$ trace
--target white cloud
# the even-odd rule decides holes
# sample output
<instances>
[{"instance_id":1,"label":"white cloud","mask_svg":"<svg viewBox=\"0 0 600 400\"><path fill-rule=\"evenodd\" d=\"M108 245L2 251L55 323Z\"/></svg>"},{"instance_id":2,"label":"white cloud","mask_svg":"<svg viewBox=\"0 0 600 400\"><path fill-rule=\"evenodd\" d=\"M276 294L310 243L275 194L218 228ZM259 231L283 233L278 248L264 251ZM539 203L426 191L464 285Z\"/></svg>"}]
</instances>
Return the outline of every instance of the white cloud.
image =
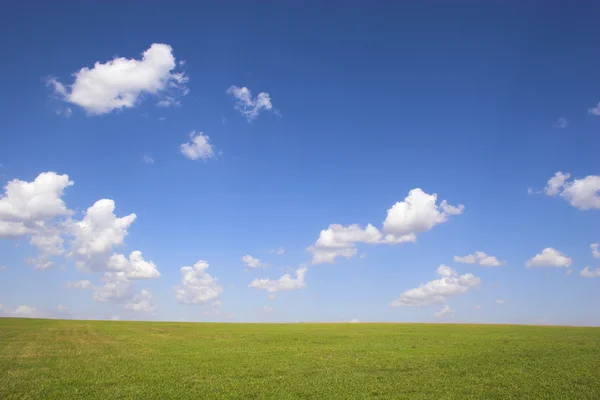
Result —
<instances>
[{"instance_id":1,"label":"white cloud","mask_svg":"<svg viewBox=\"0 0 600 400\"><path fill-rule=\"evenodd\" d=\"M125 304L125 309L133 311L142 312L152 312L156 310L156 306L152 303L152 293L145 289L140 292L140 293L135 295L132 300L131 300Z\"/></svg>"},{"instance_id":2,"label":"white cloud","mask_svg":"<svg viewBox=\"0 0 600 400\"><path fill-rule=\"evenodd\" d=\"M504 304L504 300L503 299L499 299L495 301L497 302L496 303L501 305Z\"/></svg>"},{"instance_id":3,"label":"white cloud","mask_svg":"<svg viewBox=\"0 0 600 400\"><path fill-rule=\"evenodd\" d=\"M287 291L301 289L305 287L305 283L304 280L307 269L306 267L302 267L296 270L296 278L292 278L290 274L286 274L277 280L267 279L256 279L251 282L248 287L251 288L255 288L268 291L272 293L280 291Z\"/></svg>"},{"instance_id":4,"label":"white cloud","mask_svg":"<svg viewBox=\"0 0 600 400\"><path fill-rule=\"evenodd\" d=\"M563 129L567 127L568 125L568 121L566 118L562 117L560 118L559 118L555 124L555 127L561 129Z\"/></svg>"},{"instance_id":5,"label":"white cloud","mask_svg":"<svg viewBox=\"0 0 600 400\"><path fill-rule=\"evenodd\" d=\"M83 270L102 270L106 268L106 260L110 252L114 246L120 246L124 244L124 240L128 233L128 229L136 218L136 214L132 213L124 217L119 218L114 214L115 204L113 200L107 199L103 199L98 201L85 212L84 217L81 221L73 222L70 226L73 236L72 250L70 254L76 258L76 263L77 267Z\"/></svg>"},{"instance_id":6,"label":"white cloud","mask_svg":"<svg viewBox=\"0 0 600 400\"><path fill-rule=\"evenodd\" d=\"M67 282L66 286L68 287L66 288L81 289L90 289L94 287L94 285L88 280L79 280L81 281L73 282Z\"/></svg>"},{"instance_id":7,"label":"white cloud","mask_svg":"<svg viewBox=\"0 0 600 400\"><path fill-rule=\"evenodd\" d=\"M600 101L596 106L588 109L588 113L592 115L599 116L600 116Z\"/></svg>"},{"instance_id":8,"label":"white cloud","mask_svg":"<svg viewBox=\"0 0 600 400\"><path fill-rule=\"evenodd\" d=\"M120 320L120 316L118 315L113 315L115 316L111 316L109 319L109 320L114 321L118 321Z\"/></svg>"},{"instance_id":9,"label":"white cloud","mask_svg":"<svg viewBox=\"0 0 600 400\"><path fill-rule=\"evenodd\" d=\"M448 305L444 305L442 309L434 314L434 317L438 318L449 317L453 317L455 314L455 310L453 309Z\"/></svg>"},{"instance_id":10,"label":"white cloud","mask_svg":"<svg viewBox=\"0 0 600 400\"><path fill-rule=\"evenodd\" d=\"M123 254L113 254L108 260L108 268L112 270L124 272L125 276L130 279L148 279L160 277L160 274L155 265L152 261L144 261L141 251L134 251L130 253L128 260Z\"/></svg>"},{"instance_id":11,"label":"white cloud","mask_svg":"<svg viewBox=\"0 0 600 400\"><path fill-rule=\"evenodd\" d=\"M147 164L154 164L155 161L154 160L150 155L145 155L142 157L142 161Z\"/></svg>"},{"instance_id":12,"label":"white cloud","mask_svg":"<svg viewBox=\"0 0 600 400\"><path fill-rule=\"evenodd\" d=\"M559 171L553 177L548 180L547 185L545 189L545 193L550 196L560 195L564 199L569 202L572 206L581 210L600 209L600 176L594 175L590 175L580 179L575 179L569 181L571 174L567 173L563 173Z\"/></svg>"},{"instance_id":13,"label":"white cloud","mask_svg":"<svg viewBox=\"0 0 600 400\"><path fill-rule=\"evenodd\" d=\"M268 294L268 299L270 300L274 300L276 298L276 294Z\"/></svg>"},{"instance_id":14,"label":"white cloud","mask_svg":"<svg viewBox=\"0 0 600 400\"><path fill-rule=\"evenodd\" d=\"M331 224L326 230L322 230L315 245L307 247L307 251L313 255L312 264L331 263L338 257L344 257L349 258L354 256L357 252L356 243L381 244L397 244L405 242L413 242L417 239L414 234L410 234L399 237L392 235L385 236L376 228L369 223L364 230L360 225L356 224L345 226L337 224Z\"/></svg>"},{"instance_id":15,"label":"white cloud","mask_svg":"<svg viewBox=\"0 0 600 400\"><path fill-rule=\"evenodd\" d=\"M8 315L13 317L26 318L39 318L43 316L42 313L35 308L27 305L20 305L13 310L8 312Z\"/></svg>"},{"instance_id":16,"label":"white cloud","mask_svg":"<svg viewBox=\"0 0 600 400\"><path fill-rule=\"evenodd\" d=\"M487 255L486 253L479 251L474 252L476 253L462 257L454 256L454 260L455 262L471 264L477 264L481 266L488 267L497 267L501 266L505 264L505 262L500 262L496 257Z\"/></svg>"},{"instance_id":17,"label":"white cloud","mask_svg":"<svg viewBox=\"0 0 600 400\"><path fill-rule=\"evenodd\" d=\"M465 293L471 289L479 285L481 280L470 273L459 276L457 272L445 265L441 265L436 272L440 278L421 285L417 288L406 291L389 305L394 306L420 306L443 303L450 297Z\"/></svg>"},{"instance_id":18,"label":"white cloud","mask_svg":"<svg viewBox=\"0 0 600 400\"><path fill-rule=\"evenodd\" d=\"M350 323L360 323L360 322L359 320L355 318L356 319L352 319L351 318Z\"/></svg>"},{"instance_id":19,"label":"white cloud","mask_svg":"<svg viewBox=\"0 0 600 400\"><path fill-rule=\"evenodd\" d=\"M482 306L480 305L477 305L473 306L474 311L475 310L479 310L482 309Z\"/></svg>"},{"instance_id":20,"label":"white cloud","mask_svg":"<svg viewBox=\"0 0 600 400\"><path fill-rule=\"evenodd\" d=\"M363 229L358 223L346 226L335 224L330 225L327 230L322 230L316 243L306 249L313 255L312 264L331 263L338 257L352 258L357 252L356 243L381 244L396 244L416 241L416 234L429 230L434 226L447 221L450 215L460 215L464 209L464 205L454 206L450 205L444 200L437 206L437 194L427 194L418 188L410 191L407 197L402 202L398 202L389 209L383 225L383 233L371 224Z\"/></svg>"},{"instance_id":21,"label":"white cloud","mask_svg":"<svg viewBox=\"0 0 600 400\"><path fill-rule=\"evenodd\" d=\"M206 160L215 157L213 146L209 142L209 137L201 132L198 133L193 130L190 134L191 142L187 143L181 144L180 149L181 153L187 158L193 160L201 159Z\"/></svg>"},{"instance_id":22,"label":"white cloud","mask_svg":"<svg viewBox=\"0 0 600 400\"><path fill-rule=\"evenodd\" d=\"M437 206L437 194L428 194L423 192L419 187L410 191L407 197L402 202L398 202L388 210L388 214L386 219L383 224L383 229L385 233L392 234L397 237L427 231L436 225L447 221L450 215L461 215L465 207L462 205L454 206L448 205L445 199Z\"/></svg>"},{"instance_id":23,"label":"white cloud","mask_svg":"<svg viewBox=\"0 0 600 400\"><path fill-rule=\"evenodd\" d=\"M360 256L360 259L365 259L367 254L366 252L362 252Z\"/></svg>"},{"instance_id":24,"label":"white cloud","mask_svg":"<svg viewBox=\"0 0 600 400\"><path fill-rule=\"evenodd\" d=\"M271 313L273 311L273 307L266 305L263 308L263 312L267 313Z\"/></svg>"},{"instance_id":25,"label":"white cloud","mask_svg":"<svg viewBox=\"0 0 600 400\"><path fill-rule=\"evenodd\" d=\"M95 290L93 296L94 300L101 302L122 302L131 297L132 295L132 283L123 272L106 272L102 278L104 285L95 287Z\"/></svg>"},{"instance_id":26,"label":"white cloud","mask_svg":"<svg viewBox=\"0 0 600 400\"><path fill-rule=\"evenodd\" d=\"M274 254L280 255L284 254L285 250L283 247L281 247L277 249L273 249L269 251L269 253Z\"/></svg>"},{"instance_id":27,"label":"white cloud","mask_svg":"<svg viewBox=\"0 0 600 400\"><path fill-rule=\"evenodd\" d=\"M69 311L68 307L62 305L58 305L56 308L58 312L64 313L69 312Z\"/></svg>"},{"instance_id":28,"label":"white cloud","mask_svg":"<svg viewBox=\"0 0 600 400\"><path fill-rule=\"evenodd\" d=\"M32 183L15 179L6 183L4 195L0 199L0 237L20 236L28 233L37 232L45 226L45 222L59 216L70 216L73 212L67 208L62 198L65 189L74 184L69 179L68 175L59 175L54 172L45 172L38 175Z\"/></svg>"},{"instance_id":29,"label":"white cloud","mask_svg":"<svg viewBox=\"0 0 600 400\"><path fill-rule=\"evenodd\" d=\"M594 243L589 245L592 252L593 257L596 258L600 258L600 243Z\"/></svg>"},{"instance_id":30,"label":"white cloud","mask_svg":"<svg viewBox=\"0 0 600 400\"><path fill-rule=\"evenodd\" d=\"M178 102L173 98L177 94L187 94L188 90L186 86L188 79L184 74L174 72L176 64L170 45L153 43L142 55L142 60L119 58L115 58L105 63L96 62L93 68L85 67L74 73L74 83L67 87L51 76L46 83L53 87L55 94L67 102L82 107L91 115L99 115L109 113L114 110L118 110L135 107L145 95L164 95L163 100L167 100L167 104L160 105L173 105Z\"/></svg>"},{"instance_id":31,"label":"white cloud","mask_svg":"<svg viewBox=\"0 0 600 400\"><path fill-rule=\"evenodd\" d=\"M538 267L570 267L572 263L572 259L567 256L559 251L552 248L544 248L540 254L538 254L529 260L525 264L527 268Z\"/></svg>"},{"instance_id":32,"label":"white cloud","mask_svg":"<svg viewBox=\"0 0 600 400\"><path fill-rule=\"evenodd\" d=\"M186 266L182 267L180 271L182 279L182 285L175 287L177 301L187 304L202 304L215 299L221 294L223 290L222 286L218 284L217 279L211 276L206 270L210 265L205 261L200 259L193 267Z\"/></svg>"},{"instance_id":33,"label":"white cloud","mask_svg":"<svg viewBox=\"0 0 600 400\"><path fill-rule=\"evenodd\" d=\"M236 100L235 109L239 111L248 121L251 121L257 117L262 110L272 110L272 105L269 93L261 92L253 99L250 90L246 87L231 86L227 91L227 93L233 96Z\"/></svg>"},{"instance_id":34,"label":"white cloud","mask_svg":"<svg viewBox=\"0 0 600 400\"><path fill-rule=\"evenodd\" d=\"M547 184L543 191L550 196L554 196L560 193L563 189L567 181L572 175L568 173L563 173L559 171L552 177L547 181Z\"/></svg>"},{"instance_id":35,"label":"white cloud","mask_svg":"<svg viewBox=\"0 0 600 400\"><path fill-rule=\"evenodd\" d=\"M572 275L573 271L573 269L569 269L565 272L565 276L569 276Z\"/></svg>"},{"instance_id":36,"label":"white cloud","mask_svg":"<svg viewBox=\"0 0 600 400\"><path fill-rule=\"evenodd\" d=\"M245 265L251 268L257 268L264 267L267 265L263 263L262 263L260 259L255 258L250 255L246 255L241 258L241 259Z\"/></svg>"},{"instance_id":37,"label":"white cloud","mask_svg":"<svg viewBox=\"0 0 600 400\"><path fill-rule=\"evenodd\" d=\"M580 272L580 276L587 278L591 278L600 277L600 268L592 269L588 266L587 266L582 270Z\"/></svg>"}]
</instances>

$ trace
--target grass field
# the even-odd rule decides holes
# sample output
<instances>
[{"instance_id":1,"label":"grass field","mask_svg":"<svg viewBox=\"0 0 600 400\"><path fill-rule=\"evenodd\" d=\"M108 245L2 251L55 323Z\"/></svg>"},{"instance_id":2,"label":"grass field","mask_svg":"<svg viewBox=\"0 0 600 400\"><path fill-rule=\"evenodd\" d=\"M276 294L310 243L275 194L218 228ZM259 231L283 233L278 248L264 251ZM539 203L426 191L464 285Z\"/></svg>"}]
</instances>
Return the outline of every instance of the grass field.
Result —
<instances>
[{"instance_id":1,"label":"grass field","mask_svg":"<svg viewBox=\"0 0 600 400\"><path fill-rule=\"evenodd\" d=\"M537 398L569 399L600 399L600 328L470 325L366 324L234 324L127 322L14 319L0 319L0 399L141 398L145 399L288 398L349 398L514 399Z\"/></svg>"}]
</instances>

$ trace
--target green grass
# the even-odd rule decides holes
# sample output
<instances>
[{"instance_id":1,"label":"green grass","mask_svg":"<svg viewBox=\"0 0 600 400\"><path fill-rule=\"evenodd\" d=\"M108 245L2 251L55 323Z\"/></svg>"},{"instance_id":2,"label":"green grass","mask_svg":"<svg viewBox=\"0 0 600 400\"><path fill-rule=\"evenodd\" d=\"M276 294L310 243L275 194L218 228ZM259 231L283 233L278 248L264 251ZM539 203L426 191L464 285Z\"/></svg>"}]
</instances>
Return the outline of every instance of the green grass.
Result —
<instances>
[{"instance_id":1,"label":"green grass","mask_svg":"<svg viewBox=\"0 0 600 400\"><path fill-rule=\"evenodd\" d=\"M600 399L600 328L469 325L382 324L241 324L75 321L22 319L0 319L0 399L68 399L72 398L209 399L225 398L251 399L264 398L283 399L350 398L507 399Z\"/></svg>"}]
</instances>

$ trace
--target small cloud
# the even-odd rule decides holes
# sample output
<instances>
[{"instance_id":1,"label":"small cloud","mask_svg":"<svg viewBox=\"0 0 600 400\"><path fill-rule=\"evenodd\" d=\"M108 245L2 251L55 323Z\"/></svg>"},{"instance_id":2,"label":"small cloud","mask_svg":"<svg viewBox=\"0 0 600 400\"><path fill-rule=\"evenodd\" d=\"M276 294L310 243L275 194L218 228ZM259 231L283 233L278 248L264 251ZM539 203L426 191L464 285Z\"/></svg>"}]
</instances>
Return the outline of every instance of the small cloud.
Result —
<instances>
[{"instance_id":1,"label":"small cloud","mask_svg":"<svg viewBox=\"0 0 600 400\"><path fill-rule=\"evenodd\" d=\"M568 121L566 118L562 117L558 119L555 124L555 127L559 129L563 129L567 127L568 125Z\"/></svg>"},{"instance_id":2,"label":"small cloud","mask_svg":"<svg viewBox=\"0 0 600 400\"><path fill-rule=\"evenodd\" d=\"M284 254L285 250L283 247L281 247L277 249L273 249L269 251L269 253L274 254L280 255Z\"/></svg>"},{"instance_id":3,"label":"small cloud","mask_svg":"<svg viewBox=\"0 0 600 400\"><path fill-rule=\"evenodd\" d=\"M596 258L600 258L600 243L594 243L590 245L590 248L592 252L593 257Z\"/></svg>"},{"instance_id":4,"label":"small cloud","mask_svg":"<svg viewBox=\"0 0 600 400\"><path fill-rule=\"evenodd\" d=\"M162 116L164 117L159 117L158 120L161 121L165 121L166 119L166 117Z\"/></svg>"},{"instance_id":5,"label":"small cloud","mask_svg":"<svg viewBox=\"0 0 600 400\"><path fill-rule=\"evenodd\" d=\"M6 266L2 265L0 265L0 272L3 271L7 270L8 268Z\"/></svg>"},{"instance_id":6,"label":"small cloud","mask_svg":"<svg viewBox=\"0 0 600 400\"><path fill-rule=\"evenodd\" d=\"M360 259L365 259L367 254L368 253L364 252L362 254L361 252Z\"/></svg>"},{"instance_id":7,"label":"small cloud","mask_svg":"<svg viewBox=\"0 0 600 400\"><path fill-rule=\"evenodd\" d=\"M222 124L226 124L227 122L227 121L226 117L222 116L221 117L221 122Z\"/></svg>"},{"instance_id":8,"label":"small cloud","mask_svg":"<svg viewBox=\"0 0 600 400\"><path fill-rule=\"evenodd\" d=\"M269 301L270 300L274 300L276 298L276 294L268 294Z\"/></svg>"},{"instance_id":9,"label":"small cloud","mask_svg":"<svg viewBox=\"0 0 600 400\"><path fill-rule=\"evenodd\" d=\"M350 323L360 323L360 322L359 320L355 318L355 319L350 320Z\"/></svg>"},{"instance_id":10,"label":"small cloud","mask_svg":"<svg viewBox=\"0 0 600 400\"><path fill-rule=\"evenodd\" d=\"M434 317L438 318L447 317L453 317L455 314L455 310L453 309L448 305L444 305L442 309L438 312L434 314Z\"/></svg>"},{"instance_id":11,"label":"small cloud","mask_svg":"<svg viewBox=\"0 0 600 400\"><path fill-rule=\"evenodd\" d=\"M530 195L540 194L543 192L540 190L533 190L533 189L529 187L527 190L527 194Z\"/></svg>"},{"instance_id":12,"label":"small cloud","mask_svg":"<svg viewBox=\"0 0 600 400\"><path fill-rule=\"evenodd\" d=\"M273 308L269 306L264 306L262 310L263 312L267 313L271 313L273 310Z\"/></svg>"},{"instance_id":13,"label":"small cloud","mask_svg":"<svg viewBox=\"0 0 600 400\"><path fill-rule=\"evenodd\" d=\"M479 310L482 309L482 306L480 305L477 305L473 306L474 311L475 310Z\"/></svg>"},{"instance_id":14,"label":"small cloud","mask_svg":"<svg viewBox=\"0 0 600 400\"><path fill-rule=\"evenodd\" d=\"M249 122L257 118L261 110L272 110L272 105L269 93L263 92L260 93L253 99L250 90L246 87L231 86L225 93L232 95L236 100L235 109L240 112L240 114L246 118L248 122Z\"/></svg>"},{"instance_id":15,"label":"small cloud","mask_svg":"<svg viewBox=\"0 0 600 400\"><path fill-rule=\"evenodd\" d=\"M495 301L497 302L496 303L501 305L504 304L504 300L503 299L499 299Z\"/></svg>"},{"instance_id":16,"label":"small cloud","mask_svg":"<svg viewBox=\"0 0 600 400\"><path fill-rule=\"evenodd\" d=\"M587 266L582 270L580 272L580 276L587 278L593 278L600 277L600 268L591 269L589 266Z\"/></svg>"},{"instance_id":17,"label":"small cloud","mask_svg":"<svg viewBox=\"0 0 600 400\"><path fill-rule=\"evenodd\" d=\"M114 321L118 321L120 320L120 316L119 315L116 315L109 317L109 320Z\"/></svg>"},{"instance_id":18,"label":"small cloud","mask_svg":"<svg viewBox=\"0 0 600 400\"><path fill-rule=\"evenodd\" d=\"M62 305L58 305L56 309L58 310L56 311L63 312L68 312L68 307Z\"/></svg>"},{"instance_id":19,"label":"small cloud","mask_svg":"<svg viewBox=\"0 0 600 400\"><path fill-rule=\"evenodd\" d=\"M144 155L142 159L143 162L147 164L154 164L155 161L154 160L150 155Z\"/></svg>"},{"instance_id":20,"label":"small cloud","mask_svg":"<svg viewBox=\"0 0 600 400\"><path fill-rule=\"evenodd\" d=\"M568 269L565 273L565 276L570 276L573 272L573 270L572 269Z\"/></svg>"},{"instance_id":21,"label":"small cloud","mask_svg":"<svg viewBox=\"0 0 600 400\"><path fill-rule=\"evenodd\" d=\"M588 113L591 115L598 116L600 116L600 101L596 106L588 109Z\"/></svg>"},{"instance_id":22,"label":"small cloud","mask_svg":"<svg viewBox=\"0 0 600 400\"><path fill-rule=\"evenodd\" d=\"M191 131L190 136L191 142L181 144L180 149L181 153L187 158L193 160L201 159L205 160L216 157L212 146L209 141L209 137L201 132Z\"/></svg>"},{"instance_id":23,"label":"small cloud","mask_svg":"<svg viewBox=\"0 0 600 400\"><path fill-rule=\"evenodd\" d=\"M260 259L255 258L250 255L246 255L241 258L241 259L243 263L247 266L251 268L255 268L266 267L266 263L265 265Z\"/></svg>"},{"instance_id":24,"label":"small cloud","mask_svg":"<svg viewBox=\"0 0 600 400\"><path fill-rule=\"evenodd\" d=\"M544 248L540 254L538 254L526 262L526 268L543 267L563 267L567 268L571 266L572 262L572 259L559 251L553 248Z\"/></svg>"}]
</instances>

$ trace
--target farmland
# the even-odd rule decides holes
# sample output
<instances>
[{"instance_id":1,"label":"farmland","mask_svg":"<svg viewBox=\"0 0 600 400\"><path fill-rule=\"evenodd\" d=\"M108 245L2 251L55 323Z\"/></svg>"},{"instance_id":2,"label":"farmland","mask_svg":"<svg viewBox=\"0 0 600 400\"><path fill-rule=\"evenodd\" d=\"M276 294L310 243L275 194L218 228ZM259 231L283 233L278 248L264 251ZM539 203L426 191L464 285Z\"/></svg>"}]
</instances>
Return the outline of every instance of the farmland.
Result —
<instances>
[{"instance_id":1,"label":"farmland","mask_svg":"<svg viewBox=\"0 0 600 400\"><path fill-rule=\"evenodd\" d=\"M0 399L138 398L149 399L248 398L342 398L394 398L469 399L516 398L600 399L600 328L495 325L399 324L253 324L81 321L2 318L0 322Z\"/></svg>"}]
</instances>

